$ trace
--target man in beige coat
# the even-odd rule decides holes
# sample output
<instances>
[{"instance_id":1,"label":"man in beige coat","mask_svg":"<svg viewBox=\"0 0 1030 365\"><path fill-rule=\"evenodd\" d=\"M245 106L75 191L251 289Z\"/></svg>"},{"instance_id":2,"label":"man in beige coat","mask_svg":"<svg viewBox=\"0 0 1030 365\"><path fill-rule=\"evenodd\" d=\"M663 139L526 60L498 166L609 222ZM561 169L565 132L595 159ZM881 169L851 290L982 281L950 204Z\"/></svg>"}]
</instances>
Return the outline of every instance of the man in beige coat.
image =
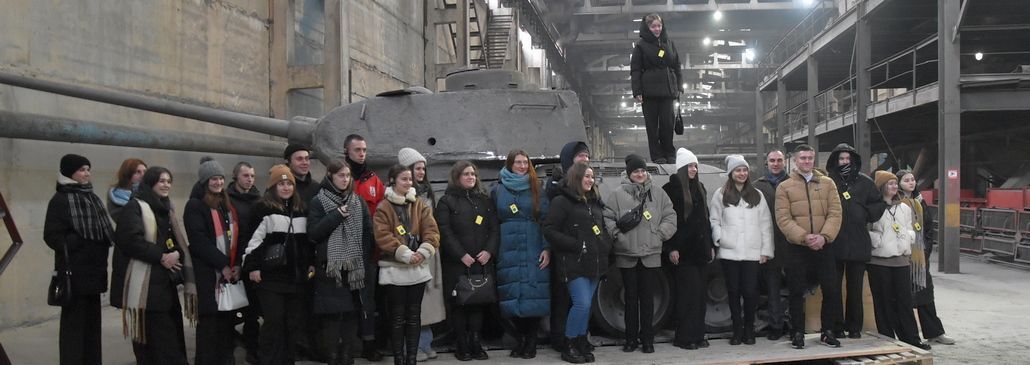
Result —
<instances>
[{"instance_id":1,"label":"man in beige coat","mask_svg":"<svg viewBox=\"0 0 1030 365\"><path fill-rule=\"evenodd\" d=\"M786 180L777 186L775 206L776 223L791 244L787 248L785 257L788 286L790 290L789 305L791 327L793 331L791 337L792 346L797 349L804 348L805 317L804 308L804 294L807 288L806 277L817 276L825 298L840 298L840 282L836 279L834 258L827 247L837 236L841 222L841 206L836 188L832 179L814 169L816 151L810 145L800 145L794 151L795 168ZM822 301L821 318L821 343L833 347L841 346L832 331L833 324L843 317L842 303L838 301Z\"/></svg>"}]
</instances>

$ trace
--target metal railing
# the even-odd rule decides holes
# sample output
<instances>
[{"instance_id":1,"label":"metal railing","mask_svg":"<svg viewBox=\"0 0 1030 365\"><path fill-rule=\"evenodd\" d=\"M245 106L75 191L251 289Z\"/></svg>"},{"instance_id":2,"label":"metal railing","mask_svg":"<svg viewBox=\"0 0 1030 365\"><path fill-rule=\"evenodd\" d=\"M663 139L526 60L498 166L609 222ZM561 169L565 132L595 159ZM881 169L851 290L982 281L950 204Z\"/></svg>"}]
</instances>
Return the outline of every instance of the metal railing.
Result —
<instances>
[{"instance_id":1,"label":"metal railing","mask_svg":"<svg viewBox=\"0 0 1030 365\"><path fill-rule=\"evenodd\" d=\"M834 2L824 1L820 1L797 25L792 28L768 51L758 64L765 67L774 68L779 66L795 54L812 39L826 28L826 25L836 18L838 14L836 6ZM858 1L848 1L851 3Z\"/></svg>"}]
</instances>

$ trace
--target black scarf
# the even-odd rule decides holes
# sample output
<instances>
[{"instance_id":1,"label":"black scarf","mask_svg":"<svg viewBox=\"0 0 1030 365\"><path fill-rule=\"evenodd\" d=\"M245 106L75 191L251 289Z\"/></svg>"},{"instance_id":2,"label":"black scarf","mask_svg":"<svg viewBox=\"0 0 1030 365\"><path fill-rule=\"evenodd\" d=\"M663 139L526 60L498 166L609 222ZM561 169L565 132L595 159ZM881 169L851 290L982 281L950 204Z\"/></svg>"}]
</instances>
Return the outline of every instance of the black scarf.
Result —
<instances>
[{"instance_id":1,"label":"black scarf","mask_svg":"<svg viewBox=\"0 0 1030 365\"><path fill-rule=\"evenodd\" d=\"M786 170L782 170L780 174L772 174L771 172L766 174L766 180L771 183L774 188L778 186L779 183L786 179L787 175Z\"/></svg>"},{"instance_id":2,"label":"black scarf","mask_svg":"<svg viewBox=\"0 0 1030 365\"><path fill-rule=\"evenodd\" d=\"M111 221L102 202L98 196L94 194L92 184L79 184L70 179L59 179L57 187L57 191L66 195L69 203L69 212L75 232L84 238L93 241L100 241L110 243L114 235Z\"/></svg>"},{"instance_id":3,"label":"black scarf","mask_svg":"<svg viewBox=\"0 0 1030 365\"><path fill-rule=\"evenodd\" d=\"M346 161L349 165L351 169L353 177L355 181L361 180L363 176L367 169L366 164L361 164L354 161L347 155Z\"/></svg>"}]
</instances>

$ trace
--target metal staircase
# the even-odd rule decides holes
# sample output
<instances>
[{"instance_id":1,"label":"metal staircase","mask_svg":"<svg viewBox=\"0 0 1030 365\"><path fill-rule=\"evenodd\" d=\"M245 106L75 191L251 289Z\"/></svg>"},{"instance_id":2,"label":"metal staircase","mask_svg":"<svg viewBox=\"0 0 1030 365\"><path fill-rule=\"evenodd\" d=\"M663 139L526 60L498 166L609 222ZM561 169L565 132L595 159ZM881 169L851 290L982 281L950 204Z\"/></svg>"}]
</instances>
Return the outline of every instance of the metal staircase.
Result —
<instances>
[{"instance_id":1,"label":"metal staircase","mask_svg":"<svg viewBox=\"0 0 1030 365\"><path fill-rule=\"evenodd\" d=\"M514 13L513 9L507 8L497 8L490 11L485 42L485 68L492 69L500 69L504 68L506 60L510 58L509 54L511 39L513 38L514 22Z\"/></svg>"}]
</instances>

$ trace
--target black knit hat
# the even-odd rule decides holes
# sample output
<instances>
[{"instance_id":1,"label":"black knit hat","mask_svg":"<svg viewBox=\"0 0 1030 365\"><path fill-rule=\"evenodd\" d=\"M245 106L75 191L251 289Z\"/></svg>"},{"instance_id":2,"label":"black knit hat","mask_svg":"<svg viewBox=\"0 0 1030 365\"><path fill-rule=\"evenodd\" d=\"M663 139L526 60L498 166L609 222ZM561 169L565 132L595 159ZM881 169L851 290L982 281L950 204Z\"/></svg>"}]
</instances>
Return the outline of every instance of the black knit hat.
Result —
<instances>
[{"instance_id":1,"label":"black knit hat","mask_svg":"<svg viewBox=\"0 0 1030 365\"><path fill-rule=\"evenodd\" d=\"M91 166L91 162L85 157L74 154L67 154L60 159L60 173L64 176L69 178L83 166Z\"/></svg>"},{"instance_id":2,"label":"black knit hat","mask_svg":"<svg viewBox=\"0 0 1030 365\"><path fill-rule=\"evenodd\" d=\"M291 160L291 156L296 152L301 151L308 151L310 154L310 149L308 146L300 144L295 144L291 143L285 148L283 158L288 161Z\"/></svg>"},{"instance_id":3,"label":"black knit hat","mask_svg":"<svg viewBox=\"0 0 1030 365\"><path fill-rule=\"evenodd\" d=\"M642 157L636 154L630 154L625 158L626 168L626 173L631 174L638 169L646 169L646 160Z\"/></svg>"}]
</instances>

